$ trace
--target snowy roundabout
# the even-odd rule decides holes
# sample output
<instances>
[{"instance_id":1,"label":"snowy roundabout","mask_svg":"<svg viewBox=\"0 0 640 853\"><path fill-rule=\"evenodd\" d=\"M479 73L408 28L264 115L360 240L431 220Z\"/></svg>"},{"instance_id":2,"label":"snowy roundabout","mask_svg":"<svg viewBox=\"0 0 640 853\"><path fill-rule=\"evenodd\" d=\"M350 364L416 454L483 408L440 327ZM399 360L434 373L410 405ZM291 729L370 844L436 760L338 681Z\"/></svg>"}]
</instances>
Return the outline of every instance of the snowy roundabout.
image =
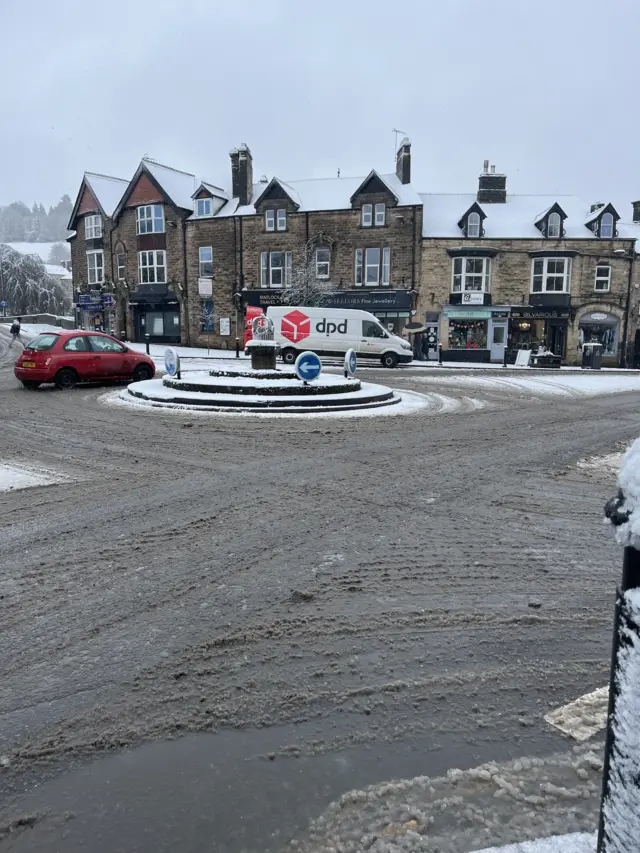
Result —
<instances>
[{"instance_id":1,"label":"snowy roundabout","mask_svg":"<svg viewBox=\"0 0 640 853\"><path fill-rule=\"evenodd\" d=\"M105 402L144 408L222 414L301 416L307 417L406 414L428 407L431 402L427 396L416 392L403 391L399 392L386 386L331 374L321 374L311 381L302 381L293 370L282 369L256 370L229 364L214 370L181 372L180 376L167 374L161 378L132 383L126 388L104 396Z\"/></svg>"}]
</instances>

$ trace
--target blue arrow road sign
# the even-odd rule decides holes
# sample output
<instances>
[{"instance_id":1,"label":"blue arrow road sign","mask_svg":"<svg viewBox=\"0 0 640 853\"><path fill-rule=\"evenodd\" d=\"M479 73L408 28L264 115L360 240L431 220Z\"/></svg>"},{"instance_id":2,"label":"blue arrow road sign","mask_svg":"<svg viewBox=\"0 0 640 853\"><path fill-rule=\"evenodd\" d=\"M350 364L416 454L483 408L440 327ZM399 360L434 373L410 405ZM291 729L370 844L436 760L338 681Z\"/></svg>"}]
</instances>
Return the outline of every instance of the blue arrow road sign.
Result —
<instances>
[{"instance_id":1,"label":"blue arrow road sign","mask_svg":"<svg viewBox=\"0 0 640 853\"><path fill-rule=\"evenodd\" d=\"M321 371L321 362L319 357L314 352L306 351L297 356L294 367L295 372L299 379L305 381L311 381L317 378Z\"/></svg>"},{"instance_id":2,"label":"blue arrow road sign","mask_svg":"<svg viewBox=\"0 0 640 853\"><path fill-rule=\"evenodd\" d=\"M3 308L7 306L7 302L3 300L4 301L0 302L0 307L4 307Z\"/></svg>"},{"instance_id":3,"label":"blue arrow road sign","mask_svg":"<svg viewBox=\"0 0 640 853\"><path fill-rule=\"evenodd\" d=\"M356 352L352 349L348 349L345 355L345 361L344 365L345 375L351 377L355 374L357 367L357 359Z\"/></svg>"}]
</instances>

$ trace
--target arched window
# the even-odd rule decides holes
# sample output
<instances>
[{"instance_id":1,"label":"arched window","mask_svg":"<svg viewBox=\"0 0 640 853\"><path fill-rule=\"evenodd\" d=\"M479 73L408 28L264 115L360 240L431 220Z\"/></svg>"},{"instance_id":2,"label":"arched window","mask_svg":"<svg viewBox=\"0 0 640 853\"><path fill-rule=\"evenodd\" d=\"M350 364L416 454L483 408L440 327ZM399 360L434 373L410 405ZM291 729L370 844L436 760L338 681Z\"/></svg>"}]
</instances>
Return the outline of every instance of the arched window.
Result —
<instances>
[{"instance_id":1,"label":"arched window","mask_svg":"<svg viewBox=\"0 0 640 853\"><path fill-rule=\"evenodd\" d=\"M557 212L553 212L548 216L547 231L547 237L552 238L560 238L561 234L561 217Z\"/></svg>"},{"instance_id":2,"label":"arched window","mask_svg":"<svg viewBox=\"0 0 640 853\"><path fill-rule=\"evenodd\" d=\"M480 229L481 223L480 216L477 212L473 212L468 216L467 223L467 232L466 236L472 238L476 238L480 236Z\"/></svg>"},{"instance_id":3,"label":"arched window","mask_svg":"<svg viewBox=\"0 0 640 853\"><path fill-rule=\"evenodd\" d=\"M614 219L611 213L608 212L603 215L601 219L600 230L600 237L605 238L613 238L614 234Z\"/></svg>"}]
</instances>

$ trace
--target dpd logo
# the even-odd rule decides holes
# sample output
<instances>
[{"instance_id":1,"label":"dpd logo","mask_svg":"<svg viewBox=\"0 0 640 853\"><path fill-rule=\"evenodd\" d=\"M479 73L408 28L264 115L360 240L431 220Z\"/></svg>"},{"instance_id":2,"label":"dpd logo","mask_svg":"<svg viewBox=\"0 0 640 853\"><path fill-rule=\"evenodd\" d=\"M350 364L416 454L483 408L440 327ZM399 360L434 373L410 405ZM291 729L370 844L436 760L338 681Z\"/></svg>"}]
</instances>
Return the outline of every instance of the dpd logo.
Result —
<instances>
[{"instance_id":1,"label":"dpd logo","mask_svg":"<svg viewBox=\"0 0 640 853\"><path fill-rule=\"evenodd\" d=\"M310 335L310 318L299 310L294 310L283 316L281 323L281 334L293 343L297 343Z\"/></svg>"}]
</instances>

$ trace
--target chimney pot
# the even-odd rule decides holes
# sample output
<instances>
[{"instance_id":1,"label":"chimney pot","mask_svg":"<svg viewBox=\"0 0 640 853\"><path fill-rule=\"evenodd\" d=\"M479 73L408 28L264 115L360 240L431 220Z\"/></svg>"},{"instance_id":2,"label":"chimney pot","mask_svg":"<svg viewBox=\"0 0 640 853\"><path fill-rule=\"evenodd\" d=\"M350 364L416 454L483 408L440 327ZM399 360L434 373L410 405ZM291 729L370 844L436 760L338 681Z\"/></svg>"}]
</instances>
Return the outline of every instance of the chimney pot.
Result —
<instances>
[{"instance_id":1,"label":"chimney pot","mask_svg":"<svg viewBox=\"0 0 640 853\"><path fill-rule=\"evenodd\" d=\"M488 174L489 170L489 160L487 159L484 160L483 168L483 172L484 174Z\"/></svg>"},{"instance_id":2,"label":"chimney pot","mask_svg":"<svg viewBox=\"0 0 640 853\"><path fill-rule=\"evenodd\" d=\"M640 223L640 201L632 201L633 211L633 222Z\"/></svg>"},{"instance_id":3,"label":"chimney pot","mask_svg":"<svg viewBox=\"0 0 640 853\"><path fill-rule=\"evenodd\" d=\"M491 174L495 174L495 165L491 165Z\"/></svg>"}]
</instances>

